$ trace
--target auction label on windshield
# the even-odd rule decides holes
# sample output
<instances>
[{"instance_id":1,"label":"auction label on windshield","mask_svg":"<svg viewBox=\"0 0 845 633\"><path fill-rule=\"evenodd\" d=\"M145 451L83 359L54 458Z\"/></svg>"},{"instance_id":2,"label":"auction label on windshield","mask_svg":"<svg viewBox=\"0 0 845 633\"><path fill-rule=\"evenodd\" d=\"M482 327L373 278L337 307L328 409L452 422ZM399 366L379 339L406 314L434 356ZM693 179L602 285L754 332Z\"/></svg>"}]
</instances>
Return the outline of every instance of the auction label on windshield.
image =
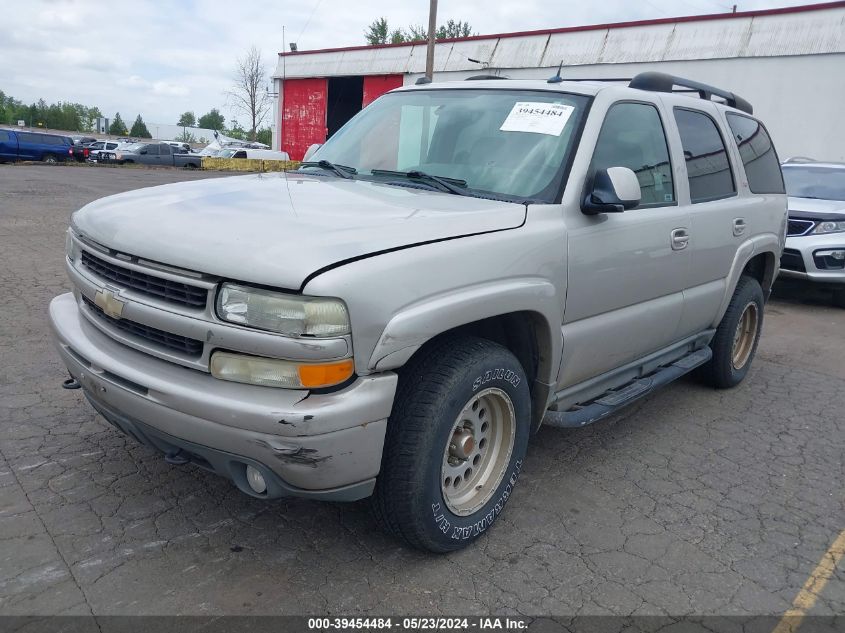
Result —
<instances>
[{"instance_id":1,"label":"auction label on windshield","mask_svg":"<svg viewBox=\"0 0 845 633\"><path fill-rule=\"evenodd\" d=\"M516 102L512 109L500 128L501 131L527 132L543 134L554 136L560 136L574 110L573 106L561 104L541 102Z\"/></svg>"}]
</instances>

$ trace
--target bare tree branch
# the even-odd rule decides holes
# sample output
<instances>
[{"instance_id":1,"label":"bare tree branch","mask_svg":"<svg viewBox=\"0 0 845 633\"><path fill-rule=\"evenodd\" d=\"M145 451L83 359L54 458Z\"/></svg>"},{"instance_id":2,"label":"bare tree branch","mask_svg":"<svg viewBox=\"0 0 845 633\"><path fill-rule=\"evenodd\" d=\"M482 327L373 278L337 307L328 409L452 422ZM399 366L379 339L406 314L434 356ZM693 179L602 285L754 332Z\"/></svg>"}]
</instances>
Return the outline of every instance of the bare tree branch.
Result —
<instances>
[{"instance_id":1,"label":"bare tree branch","mask_svg":"<svg viewBox=\"0 0 845 633\"><path fill-rule=\"evenodd\" d=\"M234 78L234 84L226 94L233 102L232 107L248 116L251 126L249 133L250 140L256 140L256 131L263 123L270 109L272 102L265 89L267 71L258 48L253 45L245 55L237 60Z\"/></svg>"}]
</instances>

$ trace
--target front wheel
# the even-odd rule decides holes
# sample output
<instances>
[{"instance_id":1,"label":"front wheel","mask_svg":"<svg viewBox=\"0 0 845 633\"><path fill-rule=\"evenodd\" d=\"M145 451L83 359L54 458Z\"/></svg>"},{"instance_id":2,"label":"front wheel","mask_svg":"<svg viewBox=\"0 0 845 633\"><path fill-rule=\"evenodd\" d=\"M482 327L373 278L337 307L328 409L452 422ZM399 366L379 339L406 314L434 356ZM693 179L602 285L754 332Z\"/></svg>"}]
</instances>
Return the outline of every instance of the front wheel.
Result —
<instances>
[{"instance_id":1,"label":"front wheel","mask_svg":"<svg viewBox=\"0 0 845 633\"><path fill-rule=\"evenodd\" d=\"M733 296L710 344L713 354L712 359L700 369L699 375L716 388L728 388L736 386L744 379L748 372L756 351L762 329L764 302L763 292L757 279L747 276L741 276Z\"/></svg>"},{"instance_id":2,"label":"front wheel","mask_svg":"<svg viewBox=\"0 0 845 633\"><path fill-rule=\"evenodd\" d=\"M396 398L388 425L381 470L371 504L375 518L384 529L414 547L433 552L446 552L463 548L487 530L498 517L511 494L521 470L527 446L530 423L530 394L525 372L512 353L500 345L484 339L470 337L441 341L420 353L402 370Z\"/></svg>"}]
</instances>

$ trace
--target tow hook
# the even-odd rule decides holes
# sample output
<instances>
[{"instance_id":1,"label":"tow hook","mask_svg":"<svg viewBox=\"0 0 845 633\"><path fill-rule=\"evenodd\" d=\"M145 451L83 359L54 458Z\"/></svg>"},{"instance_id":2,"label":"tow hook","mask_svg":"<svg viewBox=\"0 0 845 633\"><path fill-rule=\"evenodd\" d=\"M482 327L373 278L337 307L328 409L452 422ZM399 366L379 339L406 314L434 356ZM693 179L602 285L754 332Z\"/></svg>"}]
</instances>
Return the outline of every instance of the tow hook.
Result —
<instances>
[{"instance_id":1,"label":"tow hook","mask_svg":"<svg viewBox=\"0 0 845 633\"><path fill-rule=\"evenodd\" d=\"M182 454L182 449L177 449L174 451L170 451L166 453L164 458L166 462L172 465L184 465L190 462L189 458Z\"/></svg>"},{"instance_id":2,"label":"tow hook","mask_svg":"<svg viewBox=\"0 0 845 633\"><path fill-rule=\"evenodd\" d=\"M82 387L77 380L71 376L63 381L61 385L63 389L70 390L80 389Z\"/></svg>"}]
</instances>

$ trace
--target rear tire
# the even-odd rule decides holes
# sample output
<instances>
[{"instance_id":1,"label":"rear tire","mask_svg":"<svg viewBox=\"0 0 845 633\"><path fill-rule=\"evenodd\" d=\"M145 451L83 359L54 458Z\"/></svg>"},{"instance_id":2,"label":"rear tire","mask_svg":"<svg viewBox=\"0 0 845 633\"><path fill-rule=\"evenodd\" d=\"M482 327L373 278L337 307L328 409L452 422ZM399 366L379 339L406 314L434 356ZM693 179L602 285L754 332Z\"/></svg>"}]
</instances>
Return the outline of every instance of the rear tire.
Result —
<instances>
[{"instance_id":1,"label":"rear tire","mask_svg":"<svg viewBox=\"0 0 845 633\"><path fill-rule=\"evenodd\" d=\"M48 153L43 155L42 159L44 163L51 164L56 164L58 161L56 156Z\"/></svg>"},{"instance_id":2,"label":"rear tire","mask_svg":"<svg viewBox=\"0 0 845 633\"><path fill-rule=\"evenodd\" d=\"M710 344L713 354L713 358L698 371L699 376L713 387L722 389L736 386L745 378L755 355L763 323L764 297L759 282L753 277L741 276L729 305Z\"/></svg>"},{"instance_id":3,"label":"rear tire","mask_svg":"<svg viewBox=\"0 0 845 633\"><path fill-rule=\"evenodd\" d=\"M395 401L387 429L381 469L370 505L376 520L382 529L418 549L440 553L462 549L487 530L499 515L511 494L522 467L528 441L530 422L530 396L528 383L519 361L505 347L484 339L468 337L446 339L417 354L401 372Z\"/></svg>"}]
</instances>

